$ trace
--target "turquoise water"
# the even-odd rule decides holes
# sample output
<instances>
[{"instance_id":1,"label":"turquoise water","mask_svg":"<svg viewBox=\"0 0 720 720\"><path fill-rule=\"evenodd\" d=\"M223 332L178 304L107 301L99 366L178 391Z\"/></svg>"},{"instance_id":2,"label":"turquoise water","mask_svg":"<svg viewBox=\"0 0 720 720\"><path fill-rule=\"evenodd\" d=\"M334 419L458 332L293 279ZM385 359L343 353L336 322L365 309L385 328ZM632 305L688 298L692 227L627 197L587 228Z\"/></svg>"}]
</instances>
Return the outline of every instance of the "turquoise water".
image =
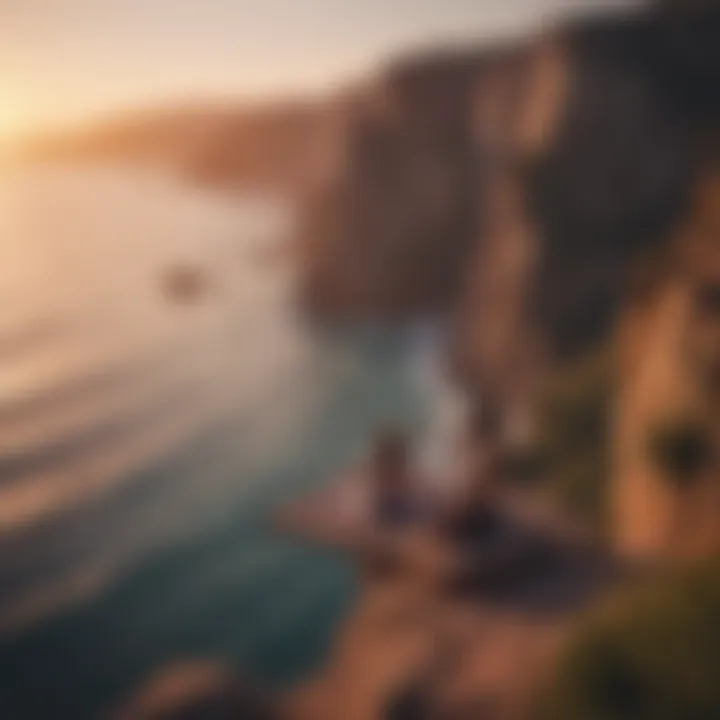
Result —
<instances>
[{"instance_id":1,"label":"turquoise water","mask_svg":"<svg viewBox=\"0 0 720 720\"><path fill-rule=\"evenodd\" d=\"M229 663L264 681L284 684L307 676L321 662L357 588L352 569L338 557L274 536L267 521L274 509L322 484L361 455L378 424L398 423L419 437L426 433L443 387L436 373L434 342L425 332L325 332L309 326L294 311L294 268L277 250L292 229L292 209L275 199L212 195L178 185L167 178L116 168L39 168L4 176L0 183L0 299L5 310L0 327L0 718L94 718L114 707L150 675L175 661L209 659ZM165 298L161 281L168 268L193 267L204 279L202 292L189 303Z\"/></svg>"}]
</instances>

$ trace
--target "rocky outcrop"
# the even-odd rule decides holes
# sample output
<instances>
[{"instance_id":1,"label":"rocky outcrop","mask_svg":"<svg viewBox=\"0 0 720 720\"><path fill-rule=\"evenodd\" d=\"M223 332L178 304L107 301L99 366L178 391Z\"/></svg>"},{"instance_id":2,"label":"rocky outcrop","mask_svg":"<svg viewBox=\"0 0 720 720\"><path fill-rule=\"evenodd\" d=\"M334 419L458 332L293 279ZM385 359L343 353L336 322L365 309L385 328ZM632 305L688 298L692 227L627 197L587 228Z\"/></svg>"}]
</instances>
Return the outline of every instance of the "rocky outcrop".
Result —
<instances>
[{"instance_id":1,"label":"rocky outcrop","mask_svg":"<svg viewBox=\"0 0 720 720\"><path fill-rule=\"evenodd\" d=\"M706 178L700 185L690 221L681 229L672 258L628 304L619 329L620 379L616 403L613 451L614 479L613 506L614 534L619 548L625 553L642 557L689 557L714 553L720 546L720 510L718 488L720 469L720 385L720 215L720 181L717 176Z\"/></svg>"},{"instance_id":2,"label":"rocky outcrop","mask_svg":"<svg viewBox=\"0 0 720 720\"><path fill-rule=\"evenodd\" d=\"M572 354L598 337L615 311L628 273L639 256L670 238L681 221L705 157L704 128L714 126L720 102L720 54L707 31L720 29L720 14L716 10L677 20L658 15L619 22L592 23L568 30L564 44L571 84L555 143L529 170L525 183L527 202L542 246L530 305L549 338L553 354Z\"/></svg>"},{"instance_id":3,"label":"rocky outcrop","mask_svg":"<svg viewBox=\"0 0 720 720\"><path fill-rule=\"evenodd\" d=\"M291 720L393 720L401 718L449 718L522 720L578 615L607 597L628 579L626 568L596 546L570 522L538 498L520 494L503 497L501 513L515 528L516 545L511 541L467 546L441 531L435 519L419 520L413 527L381 529L373 525L369 510L350 516L336 511L355 495L351 485L313 495L290 508L283 529L295 536L345 552L361 573L363 590L355 607L341 627L325 667L309 683L303 683L290 693L288 704Z\"/></svg>"},{"instance_id":4,"label":"rocky outcrop","mask_svg":"<svg viewBox=\"0 0 720 720\"><path fill-rule=\"evenodd\" d=\"M689 210L688 199L702 171L712 160L720 101L720 61L716 38L720 28L720 11L702 2L698 8L665 6L629 17L584 20L520 46L433 54L391 67L358 101L337 132L334 172L308 207L299 244L305 271L305 296L310 307L324 315L346 317L387 315L449 309L456 319L455 365L460 376L473 387L490 388L505 407L526 405L544 369L574 359L601 341L611 328L639 263L670 239ZM518 426L528 409L517 407Z\"/></svg>"},{"instance_id":5,"label":"rocky outcrop","mask_svg":"<svg viewBox=\"0 0 720 720\"><path fill-rule=\"evenodd\" d=\"M220 664L209 662L186 662L175 665L162 671L132 698L114 716L115 720L276 720L280 717L280 711L263 694L240 678L233 670Z\"/></svg>"},{"instance_id":6,"label":"rocky outcrop","mask_svg":"<svg viewBox=\"0 0 720 720\"><path fill-rule=\"evenodd\" d=\"M713 134L717 119L720 59L708 28L720 28L720 13L711 7L677 17L658 12L621 20L586 21L541 41L521 72L522 98L500 138L511 163L502 161L486 170L481 193L486 201L458 339L460 367L465 378L497 395L498 404L515 407L513 414L522 418L530 412L526 406L546 370L575 359L604 340L619 312L638 267L668 241L689 211L688 199L705 167L713 162ZM491 149L497 142L497 132L486 141ZM518 83L511 76L499 82Z\"/></svg>"},{"instance_id":7,"label":"rocky outcrop","mask_svg":"<svg viewBox=\"0 0 720 720\"><path fill-rule=\"evenodd\" d=\"M472 129L472 109L478 72L482 72L486 53L474 50L431 53L393 64L379 79L358 92L351 111L345 115L335 136L335 166L313 195L304 214L299 242L305 276L305 299L316 313L343 317L403 314L446 307L458 298L460 276L475 239L475 164Z\"/></svg>"},{"instance_id":8,"label":"rocky outcrop","mask_svg":"<svg viewBox=\"0 0 720 720\"><path fill-rule=\"evenodd\" d=\"M296 196L304 193L315 173L334 113L341 111L341 105L332 101L300 103L245 109L239 108L222 119L216 131L205 135L184 168L186 175L198 182L224 188L255 191L259 189Z\"/></svg>"},{"instance_id":9,"label":"rocky outcrop","mask_svg":"<svg viewBox=\"0 0 720 720\"><path fill-rule=\"evenodd\" d=\"M325 137L325 125L336 110L335 102L280 103L246 107L240 104L190 105L140 113L98 124L79 131L35 138L19 145L14 155L16 161L120 162L168 169L199 185L241 191L266 191L296 195L307 185L317 160L318 138Z\"/></svg>"}]
</instances>

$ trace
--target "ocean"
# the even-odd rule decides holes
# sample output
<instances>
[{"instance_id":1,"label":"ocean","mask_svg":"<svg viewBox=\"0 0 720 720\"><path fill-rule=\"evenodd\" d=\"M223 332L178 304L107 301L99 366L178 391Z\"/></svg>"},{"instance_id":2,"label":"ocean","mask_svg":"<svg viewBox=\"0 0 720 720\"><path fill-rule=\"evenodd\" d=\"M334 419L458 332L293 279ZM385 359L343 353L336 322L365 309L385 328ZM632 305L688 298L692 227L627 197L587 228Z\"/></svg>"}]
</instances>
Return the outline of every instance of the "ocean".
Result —
<instances>
[{"instance_id":1,"label":"ocean","mask_svg":"<svg viewBox=\"0 0 720 720\"><path fill-rule=\"evenodd\" d=\"M357 579L345 559L273 534L270 519L275 508L326 484L361 457L378 426L397 425L427 446L448 391L441 377L437 333L421 328L322 330L297 313L295 268L287 246L295 218L292 206L281 198L204 191L163 173L100 165L37 167L0 171L0 715L11 720L81 720L105 716L154 673L175 662L201 659L226 663L263 683L287 685L310 675L321 664L357 590Z\"/></svg>"}]
</instances>

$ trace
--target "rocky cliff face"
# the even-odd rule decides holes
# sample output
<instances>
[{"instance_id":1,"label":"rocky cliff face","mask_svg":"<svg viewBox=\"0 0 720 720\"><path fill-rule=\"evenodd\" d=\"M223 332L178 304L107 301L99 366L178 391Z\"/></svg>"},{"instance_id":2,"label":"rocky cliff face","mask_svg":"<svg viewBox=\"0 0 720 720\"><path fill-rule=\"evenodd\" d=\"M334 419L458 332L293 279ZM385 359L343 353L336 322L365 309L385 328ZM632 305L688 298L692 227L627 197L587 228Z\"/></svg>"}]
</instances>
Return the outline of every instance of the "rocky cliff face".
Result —
<instances>
[{"instance_id":1,"label":"rocky cliff face","mask_svg":"<svg viewBox=\"0 0 720 720\"><path fill-rule=\"evenodd\" d=\"M720 374L720 178L709 175L700 183L690 219L683 226L674 244L672 259L627 306L619 331L620 369L616 400L613 451L614 486L613 501L614 536L621 551L638 556L689 557L714 553L720 546L720 506L718 502L718 476L720 472L720 401L718 381Z\"/></svg>"},{"instance_id":2,"label":"rocky cliff face","mask_svg":"<svg viewBox=\"0 0 720 720\"><path fill-rule=\"evenodd\" d=\"M456 52L432 54L393 65L378 81L359 91L335 136L335 163L307 207L299 245L304 262L306 299L314 310L324 315L358 316L400 314L443 307L458 297L458 279L475 238L475 167L472 131L472 108L475 83L484 61L482 52Z\"/></svg>"},{"instance_id":3,"label":"rocky cliff face","mask_svg":"<svg viewBox=\"0 0 720 720\"><path fill-rule=\"evenodd\" d=\"M493 389L501 404L516 403L518 394L525 398L543 367L553 367L578 357L603 340L619 311L638 266L667 242L689 211L689 198L703 169L716 162L714 134L718 118L720 58L711 37L720 27L720 12L713 7L676 16L660 12L624 20L588 22L567 28L554 38L541 41L521 72L522 96L505 136L506 159L490 170L481 192L492 205L485 204L484 232L480 233L464 313L466 329L459 339L464 372L476 383Z\"/></svg>"},{"instance_id":4,"label":"rocky cliff face","mask_svg":"<svg viewBox=\"0 0 720 720\"><path fill-rule=\"evenodd\" d=\"M316 163L317 137L325 137L325 127L335 111L335 103L318 102L268 104L254 107L230 104L180 106L130 115L78 131L32 139L20 145L11 159L22 161L114 161L166 168L199 185L242 191L268 191L300 196Z\"/></svg>"},{"instance_id":5,"label":"rocky cliff face","mask_svg":"<svg viewBox=\"0 0 720 720\"><path fill-rule=\"evenodd\" d=\"M586 20L515 48L431 56L391 70L344 125L335 176L316 198L307 216L301 249L306 259L306 293L315 309L351 315L408 312L448 306L457 317L456 367L467 382L497 394L499 404L517 404L531 392L538 369L572 359L599 342L616 317L638 262L669 239L689 209L688 198L702 169L713 162L720 99L719 8L701 4L697 7L671 5L628 18Z\"/></svg>"},{"instance_id":6,"label":"rocky cliff face","mask_svg":"<svg viewBox=\"0 0 720 720\"><path fill-rule=\"evenodd\" d=\"M673 233L688 207L688 196L697 180L699 168L706 160L700 136L717 118L720 82L720 55L708 32L720 30L720 14L715 10L676 20L661 15L629 21L590 24L570 30L564 46L572 82L555 144L527 174L526 193L543 247L533 302L540 323L548 327L553 352L572 353L597 336L614 310L624 282L623 274L643 251L654 248Z\"/></svg>"}]
</instances>

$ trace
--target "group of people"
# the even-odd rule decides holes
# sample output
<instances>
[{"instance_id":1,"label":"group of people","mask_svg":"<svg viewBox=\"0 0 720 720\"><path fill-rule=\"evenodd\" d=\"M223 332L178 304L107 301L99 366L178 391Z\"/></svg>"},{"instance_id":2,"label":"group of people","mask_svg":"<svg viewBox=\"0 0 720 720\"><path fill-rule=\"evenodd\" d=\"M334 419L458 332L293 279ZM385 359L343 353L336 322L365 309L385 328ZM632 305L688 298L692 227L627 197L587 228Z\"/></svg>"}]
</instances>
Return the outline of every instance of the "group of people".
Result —
<instances>
[{"instance_id":1,"label":"group of people","mask_svg":"<svg viewBox=\"0 0 720 720\"><path fill-rule=\"evenodd\" d=\"M372 512L375 522L382 528L400 528L420 522L429 522L435 525L446 535L461 542L478 542L495 534L501 521L498 497L504 474L504 463L498 418L486 408L481 407L470 417L465 439L457 452L460 477L455 497L429 495L414 467L411 450L406 439L399 432L387 431L379 436L372 451L368 469Z\"/></svg>"}]
</instances>

